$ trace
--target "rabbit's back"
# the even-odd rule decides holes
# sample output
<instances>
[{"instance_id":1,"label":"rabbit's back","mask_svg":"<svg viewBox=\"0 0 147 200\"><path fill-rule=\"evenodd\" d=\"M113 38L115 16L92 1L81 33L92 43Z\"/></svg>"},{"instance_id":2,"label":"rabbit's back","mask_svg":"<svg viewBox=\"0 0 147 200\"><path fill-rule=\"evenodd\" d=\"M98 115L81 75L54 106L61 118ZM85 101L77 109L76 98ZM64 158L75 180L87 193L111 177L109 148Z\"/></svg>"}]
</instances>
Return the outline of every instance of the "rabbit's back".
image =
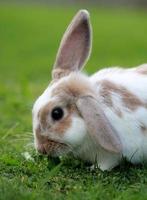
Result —
<instances>
[{"instance_id":1,"label":"rabbit's back","mask_svg":"<svg viewBox=\"0 0 147 200\"><path fill-rule=\"evenodd\" d=\"M138 67L130 69L114 68L103 69L92 76L90 79L95 86L99 101L101 102L106 114L110 121L117 131L121 139L123 146L123 155L132 162L135 163L141 162L143 160L147 160L147 65L142 65Z\"/></svg>"},{"instance_id":2,"label":"rabbit's back","mask_svg":"<svg viewBox=\"0 0 147 200\"><path fill-rule=\"evenodd\" d=\"M114 87L119 88L119 87L125 90L125 89L129 91L134 95L135 95L141 100L145 102L147 102L147 64L145 64L138 67L129 69L121 68L118 67L110 68L103 69L99 71L92 76L90 78L92 82L98 86L98 88L106 84L105 82L108 82L114 84Z\"/></svg>"}]
</instances>

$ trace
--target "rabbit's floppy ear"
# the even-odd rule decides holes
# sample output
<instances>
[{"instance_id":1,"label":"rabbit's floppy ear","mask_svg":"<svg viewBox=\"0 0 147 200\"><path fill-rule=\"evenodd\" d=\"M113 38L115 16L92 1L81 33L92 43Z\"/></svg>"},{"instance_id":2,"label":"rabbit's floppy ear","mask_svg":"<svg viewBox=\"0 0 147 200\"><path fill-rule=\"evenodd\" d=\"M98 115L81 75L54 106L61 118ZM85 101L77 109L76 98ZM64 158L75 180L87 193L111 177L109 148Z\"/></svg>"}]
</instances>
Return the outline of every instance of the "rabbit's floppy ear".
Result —
<instances>
[{"instance_id":1,"label":"rabbit's floppy ear","mask_svg":"<svg viewBox=\"0 0 147 200\"><path fill-rule=\"evenodd\" d=\"M65 32L60 44L60 46L57 54L55 63L53 68L53 72L52 73L53 79L57 79L63 76L68 74L73 71L77 71L80 70L88 58L90 53L91 45L91 27L89 19L89 15L88 11L84 10L80 10L75 16L73 19Z\"/></svg>"},{"instance_id":2,"label":"rabbit's floppy ear","mask_svg":"<svg viewBox=\"0 0 147 200\"><path fill-rule=\"evenodd\" d=\"M90 134L92 139L104 149L114 153L121 153L122 148L120 140L118 135L116 131L109 121L99 104L97 100L90 96L86 96L79 98L76 103L77 107L87 126L88 132L88 134Z\"/></svg>"}]
</instances>

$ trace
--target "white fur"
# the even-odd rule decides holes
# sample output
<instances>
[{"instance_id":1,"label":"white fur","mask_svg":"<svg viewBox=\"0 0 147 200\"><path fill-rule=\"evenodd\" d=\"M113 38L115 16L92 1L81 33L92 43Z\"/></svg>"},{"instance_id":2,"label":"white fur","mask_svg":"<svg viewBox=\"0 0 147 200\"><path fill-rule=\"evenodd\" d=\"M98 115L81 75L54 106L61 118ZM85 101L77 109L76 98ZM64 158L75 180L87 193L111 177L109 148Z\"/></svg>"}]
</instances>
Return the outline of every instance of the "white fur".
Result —
<instances>
[{"instance_id":1,"label":"white fur","mask_svg":"<svg viewBox=\"0 0 147 200\"><path fill-rule=\"evenodd\" d=\"M144 124L147 128L147 109L141 107L133 112L133 111L130 112L123 104L121 97L119 94L112 93L112 100L118 109L122 112L122 117L120 117L109 107L102 105L105 113L112 125L116 130L121 140L123 148L123 154L122 156L127 158L130 162L135 163L139 163L147 160L147 135L143 135L139 125ZM34 127L36 127L38 123L37 114L40 108L42 107L50 101L51 101L50 95L53 88L58 87L62 81L68 81L73 78L76 78L79 82L83 80L85 83L93 85L93 86L100 99L99 92L100 87L98 83L103 80L108 80L125 87L142 100L147 102L147 80L146 76L140 74L131 69L127 70L116 68L112 68L108 69L105 69L98 72L92 76L88 79L87 77L82 74L78 74L76 77L74 73L68 76L63 78L53 85L48 87L45 91L38 99L35 104L33 109L34 117ZM98 146L95 145L91 138L87 137L86 126L84 122L81 118L75 117L72 120L72 124L70 128L65 132L63 139L64 142L73 146L79 147L74 150L74 153L83 159L90 161L94 163L97 156L98 166L103 170L110 170L119 163L121 159L121 155L112 154L103 150Z\"/></svg>"},{"instance_id":2,"label":"white fur","mask_svg":"<svg viewBox=\"0 0 147 200\"><path fill-rule=\"evenodd\" d=\"M145 92L147 88L147 77L144 75L137 73L134 69L125 69L114 67L116 68L109 68L103 69L91 76L90 79L93 84L95 84L99 81L104 80L108 80L112 81L117 84L121 85L125 87L138 97L143 101L147 101L147 92Z\"/></svg>"},{"instance_id":3,"label":"white fur","mask_svg":"<svg viewBox=\"0 0 147 200\"><path fill-rule=\"evenodd\" d=\"M68 144L75 146L81 145L83 141L85 136L86 136L86 132L87 130L83 119L79 117L76 116L72 118L72 124L70 128L65 132L63 140Z\"/></svg>"},{"instance_id":4,"label":"white fur","mask_svg":"<svg viewBox=\"0 0 147 200\"><path fill-rule=\"evenodd\" d=\"M116 108L122 112L122 117L120 117L116 114L114 112L111 108L105 105L102 105L105 113L112 125L116 130L121 140L123 148L122 155L118 155L107 152L103 150L98 146L95 146L94 142L89 137L85 137L81 146L77 149L75 154L79 156L84 160L88 160L94 163L95 161L95 157L97 157L98 166L103 170L109 170L116 166L120 162L122 157L124 157L129 161L133 163L139 163L147 161L147 135L143 134L142 129L141 131L140 125L144 124L147 128L147 108L140 107L134 111L130 111L125 107L123 103L120 95L112 92L112 100ZM98 95L98 98L100 98L99 93L100 88L98 82L103 80L107 80L111 81L117 85L120 85L125 87L143 101L147 102L147 77L138 73L133 69L127 69L127 70L119 68L110 68L99 71L89 78ZM71 140L72 140L71 134L70 136Z\"/></svg>"},{"instance_id":5,"label":"white fur","mask_svg":"<svg viewBox=\"0 0 147 200\"><path fill-rule=\"evenodd\" d=\"M113 126L116 129L119 136L121 140L123 147L123 156L127 158L130 162L135 163L139 163L147 160L147 135L143 134L143 133L140 127L141 123L147 127L147 109L142 107L140 107L136 110L134 111L130 111L124 106L120 96L117 94L113 94L112 92L112 100L114 104L122 113L122 117L120 117L116 114L115 114L113 110L105 105L103 105L103 109L104 109L106 115ZM105 69L95 74L90 78L91 82L95 85L97 85L97 93L99 93L99 86L96 82L103 80L109 80L116 84L120 85L125 87L138 97L140 99L145 102L147 102L147 76L138 73L133 69L127 69L112 68L108 69Z\"/></svg>"},{"instance_id":6,"label":"white fur","mask_svg":"<svg viewBox=\"0 0 147 200\"><path fill-rule=\"evenodd\" d=\"M73 149L73 153L79 157L84 160L90 161L93 163L97 162L98 166L103 170L109 170L118 165L122 158L122 157L126 157L130 162L135 163L140 163L147 160L147 131L143 133L143 130L141 130L141 126L147 127L147 108L139 107L133 111L128 109L124 104L122 100L121 94L113 92L111 94L112 101L115 106L115 108L122 112L122 116L117 115L114 111L112 107L104 104L103 98L100 94L101 82L103 80L107 80L111 81L117 85L120 85L128 90L135 95L142 101L147 103L147 75L143 75L137 72L136 68L130 69L124 69L116 67L101 70L88 78L80 73L72 73L69 75L62 78L58 81L52 85L49 85L48 87L35 103L33 109L33 124L34 136L35 134L35 130L38 126L39 122L38 115L39 110L43 107L49 102L55 100L51 95L52 90L56 87L60 86L61 82L63 81L67 82L74 79L77 83L82 84L89 87L90 91L95 93L99 102L101 103L101 106L105 114L112 126L116 131L121 141L122 145L122 154L118 153L111 153L101 148L87 132L87 128L85 123L83 119L77 116L72 115L72 120L71 127L66 130L62 137L62 142L70 145ZM79 20L87 20L87 25L88 23L87 30L89 33L90 31L89 44L91 40L91 31L89 19L89 14L86 10L82 10L78 12L75 22L74 20L75 25L80 13L82 16ZM72 60L72 56L68 61L71 61L74 65L69 67L69 71L77 70L77 61L84 55L79 55L76 60ZM55 66L61 70L66 72L66 68L68 62L64 60L63 66ZM90 53L90 46L87 48L85 48L85 55L84 60L86 61ZM52 139L59 139L60 135L54 135L54 133L49 133L48 137L52 137ZM69 41L64 39L60 48L67 48L68 44L64 43ZM147 64L146 64L139 66L147 69ZM69 51L75 51L75 49L69 48ZM84 46L84 43L80 44ZM81 23L82 25L86 23ZM78 66L80 68L83 66ZM82 31L81 36L82 38ZM63 54L62 57L63 60Z\"/></svg>"},{"instance_id":7,"label":"white fur","mask_svg":"<svg viewBox=\"0 0 147 200\"><path fill-rule=\"evenodd\" d=\"M119 154L114 154L104 150L97 144L92 140L94 139L90 137L89 134L85 134L87 135L83 138L82 144L75 148L73 152L75 156L81 157L80 158L83 160L88 161L92 163L97 165L100 169L104 171L105 170L110 170L117 165L118 165L121 159L121 155Z\"/></svg>"},{"instance_id":8,"label":"white fur","mask_svg":"<svg viewBox=\"0 0 147 200\"><path fill-rule=\"evenodd\" d=\"M86 16L84 17L89 18L89 13L86 9L82 9L81 12Z\"/></svg>"}]
</instances>

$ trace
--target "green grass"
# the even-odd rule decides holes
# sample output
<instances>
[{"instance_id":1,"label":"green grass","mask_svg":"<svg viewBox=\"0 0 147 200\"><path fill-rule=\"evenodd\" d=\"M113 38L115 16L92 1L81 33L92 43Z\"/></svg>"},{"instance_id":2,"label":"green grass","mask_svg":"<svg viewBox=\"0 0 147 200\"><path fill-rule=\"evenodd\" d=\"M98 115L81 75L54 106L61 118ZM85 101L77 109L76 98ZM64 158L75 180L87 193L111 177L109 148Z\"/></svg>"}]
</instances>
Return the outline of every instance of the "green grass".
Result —
<instances>
[{"instance_id":1,"label":"green grass","mask_svg":"<svg viewBox=\"0 0 147 200\"><path fill-rule=\"evenodd\" d=\"M86 164L72 158L65 158L59 163L54 163L46 158L36 154L32 146L28 145L33 141L31 135L32 130L31 113L31 109L34 101L46 87L50 79L50 74L60 39L67 25L78 8L53 8L40 6L36 7L18 6L12 6L0 6L0 200L15 199L23 200L35 199L33 200L50 199L99 199L134 200L147 199L147 168L144 166L133 166L125 163L110 172L101 172L100 170L90 171ZM86 70L90 74L97 70L101 67L115 65L129 66L138 65L147 61L147 13L142 10L138 11L133 10L117 9L110 10L106 9L88 8L91 13L91 20L93 25L94 39L92 55L90 60L87 65ZM23 155L24 152L29 152L34 160L26 160Z\"/></svg>"}]
</instances>

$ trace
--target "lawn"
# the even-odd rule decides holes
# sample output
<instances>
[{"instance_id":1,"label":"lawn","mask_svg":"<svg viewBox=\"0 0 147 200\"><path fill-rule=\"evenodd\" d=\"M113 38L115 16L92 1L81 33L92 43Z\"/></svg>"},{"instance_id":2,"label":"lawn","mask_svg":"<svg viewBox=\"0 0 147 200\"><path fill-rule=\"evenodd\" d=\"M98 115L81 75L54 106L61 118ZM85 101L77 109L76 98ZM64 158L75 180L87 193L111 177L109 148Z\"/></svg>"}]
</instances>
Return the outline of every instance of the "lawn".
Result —
<instances>
[{"instance_id":1,"label":"lawn","mask_svg":"<svg viewBox=\"0 0 147 200\"><path fill-rule=\"evenodd\" d=\"M84 163L73 158L64 158L59 162L54 162L37 154L33 147L31 111L34 100L38 97L48 84L51 70L60 39L65 29L72 17L78 9L78 7L66 7L62 8L46 6L1 5L0 8L0 200L15 199L19 200L30 199L38 200L47 199L81 199L79 200L96 199L135 200L147 199L147 167L143 165L139 166L132 166L127 163L125 163L110 172L101 172L100 170L90 171L88 166ZM118 65L131 67L137 65L147 62L147 12L144 10L122 9L107 9L87 7L91 14L91 19L93 26L94 41L91 58L86 67L86 71L90 74L97 70L106 66ZM32 156L29 160L25 159L26 151Z\"/></svg>"}]
</instances>

